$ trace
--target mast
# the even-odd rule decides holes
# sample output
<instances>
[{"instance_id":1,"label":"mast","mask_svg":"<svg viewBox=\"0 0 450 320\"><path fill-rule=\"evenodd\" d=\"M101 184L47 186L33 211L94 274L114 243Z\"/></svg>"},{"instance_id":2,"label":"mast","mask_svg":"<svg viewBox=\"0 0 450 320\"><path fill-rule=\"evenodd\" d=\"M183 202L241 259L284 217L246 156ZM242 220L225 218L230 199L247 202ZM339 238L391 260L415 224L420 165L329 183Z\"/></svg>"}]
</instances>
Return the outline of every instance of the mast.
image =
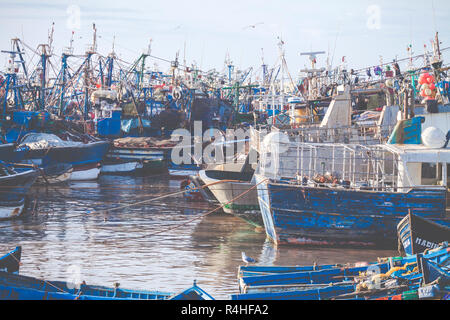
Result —
<instances>
[{"instance_id":1,"label":"mast","mask_svg":"<svg viewBox=\"0 0 450 320\"><path fill-rule=\"evenodd\" d=\"M63 51L61 59L61 92L59 104L59 115L61 116L64 110L64 103L65 95L66 83L67 65L67 61L68 57L73 55L73 47L74 35L74 31L72 31L70 43L69 47L68 47Z\"/></svg>"},{"instance_id":2,"label":"mast","mask_svg":"<svg viewBox=\"0 0 450 320\"><path fill-rule=\"evenodd\" d=\"M38 50L40 47L41 51L41 58L40 65L41 63L40 72L39 74L40 80L39 102L38 109L40 110L44 110L45 108L45 102L47 74L47 61L50 56L51 56L50 52L50 48L48 44L42 44L38 45Z\"/></svg>"},{"instance_id":3,"label":"mast","mask_svg":"<svg viewBox=\"0 0 450 320\"><path fill-rule=\"evenodd\" d=\"M90 79L91 71L91 60L92 56L96 53L97 45L96 41L97 34L97 30L94 22L93 25L93 39L92 46L87 49L86 54L86 61L84 71L85 93L84 114L85 121L86 120L88 120L88 112L90 108L89 95L89 86L91 82L91 77Z\"/></svg>"}]
</instances>

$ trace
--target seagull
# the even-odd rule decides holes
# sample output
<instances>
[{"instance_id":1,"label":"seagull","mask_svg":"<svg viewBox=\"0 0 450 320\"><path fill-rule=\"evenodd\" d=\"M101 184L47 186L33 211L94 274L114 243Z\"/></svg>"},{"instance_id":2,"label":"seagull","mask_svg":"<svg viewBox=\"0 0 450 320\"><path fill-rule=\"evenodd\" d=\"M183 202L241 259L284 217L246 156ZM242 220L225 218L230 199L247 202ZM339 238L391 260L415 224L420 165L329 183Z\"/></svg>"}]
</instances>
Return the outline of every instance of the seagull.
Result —
<instances>
[{"instance_id":1,"label":"seagull","mask_svg":"<svg viewBox=\"0 0 450 320\"><path fill-rule=\"evenodd\" d=\"M248 25L248 26L241 28L244 30L251 28L255 29L256 27L257 26L265 23L263 22L259 22L261 23L257 23L253 25Z\"/></svg>"},{"instance_id":2,"label":"seagull","mask_svg":"<svg viewBox=\"0 0 450 320\"><path fill-rule=\"evenodd\" d=\"M255 263L255 260L253 258L246 256L245 252L242 252L242 260L246 263L247 267L249 263Z\"/></svg>"}]
</instances>

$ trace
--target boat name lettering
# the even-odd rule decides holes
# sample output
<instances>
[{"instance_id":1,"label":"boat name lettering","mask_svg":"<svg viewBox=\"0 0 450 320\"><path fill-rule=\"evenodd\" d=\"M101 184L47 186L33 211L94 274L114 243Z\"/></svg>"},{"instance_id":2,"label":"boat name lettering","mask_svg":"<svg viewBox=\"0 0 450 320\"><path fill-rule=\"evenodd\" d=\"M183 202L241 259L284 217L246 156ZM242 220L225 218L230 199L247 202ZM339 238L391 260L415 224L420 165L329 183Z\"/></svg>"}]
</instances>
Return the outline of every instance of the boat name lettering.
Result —
<instances>
[{"instance_id":1,"label":"boat name lettering","mask_svg":"<svg viewBox=\"0 0 450 320\"><path fill-rule=\"evenodd\" d=\"M418 244L425 247L430 248L434 248L432 249L439 247L439 245L429 241L423 239L417 238L416 240L416 244Z\"/></svg>"}]
</instances>

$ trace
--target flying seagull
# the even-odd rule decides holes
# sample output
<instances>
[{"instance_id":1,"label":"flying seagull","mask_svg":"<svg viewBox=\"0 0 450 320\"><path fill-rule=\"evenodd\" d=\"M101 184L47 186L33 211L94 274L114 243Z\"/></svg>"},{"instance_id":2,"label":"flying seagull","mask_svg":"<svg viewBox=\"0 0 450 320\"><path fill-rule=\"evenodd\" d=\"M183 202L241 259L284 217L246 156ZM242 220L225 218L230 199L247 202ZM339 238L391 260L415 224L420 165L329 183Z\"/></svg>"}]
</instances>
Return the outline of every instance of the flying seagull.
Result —
<instances>
[{"instance_id":1,"label":"flying seagull","mask_svg":"<svg viewBox=\"0 0 450 320\"><path fill-rule=\"evenodd\" d=\"M245 252L242 252L242 258L243 262L245 262L248 267L249 262L250 263L255 263L255 260L253 258L246 256Z\"/></svg>"},{"instance_id":2,"label":"flying seagull","mask_svg":"<svg viewBox=\"0 0 450 320\"><path fill-rule=\"evenodd\" d=\"M257 23L253 25L249 25L243 28L243 30L245 30L251 28L255 29L257 25L260 25L265 23L263 22L259 22L261 23Z\"/></svg>"}]
</instances>

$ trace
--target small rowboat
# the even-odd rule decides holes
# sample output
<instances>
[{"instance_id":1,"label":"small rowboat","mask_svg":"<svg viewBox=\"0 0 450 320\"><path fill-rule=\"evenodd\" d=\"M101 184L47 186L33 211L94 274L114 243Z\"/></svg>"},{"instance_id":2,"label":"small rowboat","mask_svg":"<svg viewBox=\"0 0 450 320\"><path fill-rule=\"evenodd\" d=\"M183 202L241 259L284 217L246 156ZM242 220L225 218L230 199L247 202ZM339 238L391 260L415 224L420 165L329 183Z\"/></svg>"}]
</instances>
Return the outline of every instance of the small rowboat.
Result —
<instances>
[{"instance_id":1,"label":"small rowboat","mask_svg":"<svg viewBox=\"0 0 450 320\"><path fill-rule=\"evenodd\" d=\"M19 172L1 162L0 163L0 220L11 219L19 217L25 210L25 201L29 190L36 180L39 174L38 170L31 169Z\"/></svg>"},{"instance_id":2,"label":"small rowboat","mask_svg":"<svg viewBox=\"0 0 450 320\"><path fill-rule=\"evenodd\" d=\"M21 253L21 246L18 246L13 250L2 257L0 257L0 271L5 271L9 273L11 273L18 272L20 267Z\"/></svg>"},{"instance_id":3,"label":"small rowboat","mask_svg":"<svg viewBox=\"0 0 450 320\"><path fill-rule=\"evenodd\" d=\"M246 293L281 292L286 291L296 291L301 289L305 290L309 287L315 287L332 284L336 285L354 281L361 273L368 272L385 273L394 268L399 268L417 261L416 256L412 256L404 258L398 257L387 259L384 262L367 264L364 266L342 267L335 267L314 271L307 271L287 273L270 274L242 277L239 279L240 293ZM448 257L448 251L446 247L442 249L431 253L425 256L435 261L439 261L444 257Z\"/></svg>"},{"instance_id":4,"label":"small rowboat","mask_svg":"<svg viewBox=\"0 0 450 320\"><path fill-rule=\"evenodd\" d=\"M240 294L230 296L234 300L241 300L272 299L277 300L296 299L300 300L345 299L374 299L383 297L388 294L392 295L405 294L409 291L419 289L422 272L417 270L418 258L425 260L438 265L448 264L450 251L446 244L438 248L416 256L383 258L377 263L370 263L340 266L336 265L293 267L282 267L258 266L240 267L239 274L239 280ZM378 289L377 284L381 285Z\"/></svg>"},{"instance_id":5,"label":"small rowboat","mask_svg":"<svg viewBox=\"0 0 450 320\"><path fill-rule=\"evenodd\" d=\"M214 300L214 298L197 286L195 280L193 286L179 293L123 289L116 282L113 287L109 287L89 285L84 282L81 284L73 284L61 281L49 281L21 275L13 273L18 271L20 262L21 248L18 247L0 259L0 300Z\"/></svg>"}]
</instances>

